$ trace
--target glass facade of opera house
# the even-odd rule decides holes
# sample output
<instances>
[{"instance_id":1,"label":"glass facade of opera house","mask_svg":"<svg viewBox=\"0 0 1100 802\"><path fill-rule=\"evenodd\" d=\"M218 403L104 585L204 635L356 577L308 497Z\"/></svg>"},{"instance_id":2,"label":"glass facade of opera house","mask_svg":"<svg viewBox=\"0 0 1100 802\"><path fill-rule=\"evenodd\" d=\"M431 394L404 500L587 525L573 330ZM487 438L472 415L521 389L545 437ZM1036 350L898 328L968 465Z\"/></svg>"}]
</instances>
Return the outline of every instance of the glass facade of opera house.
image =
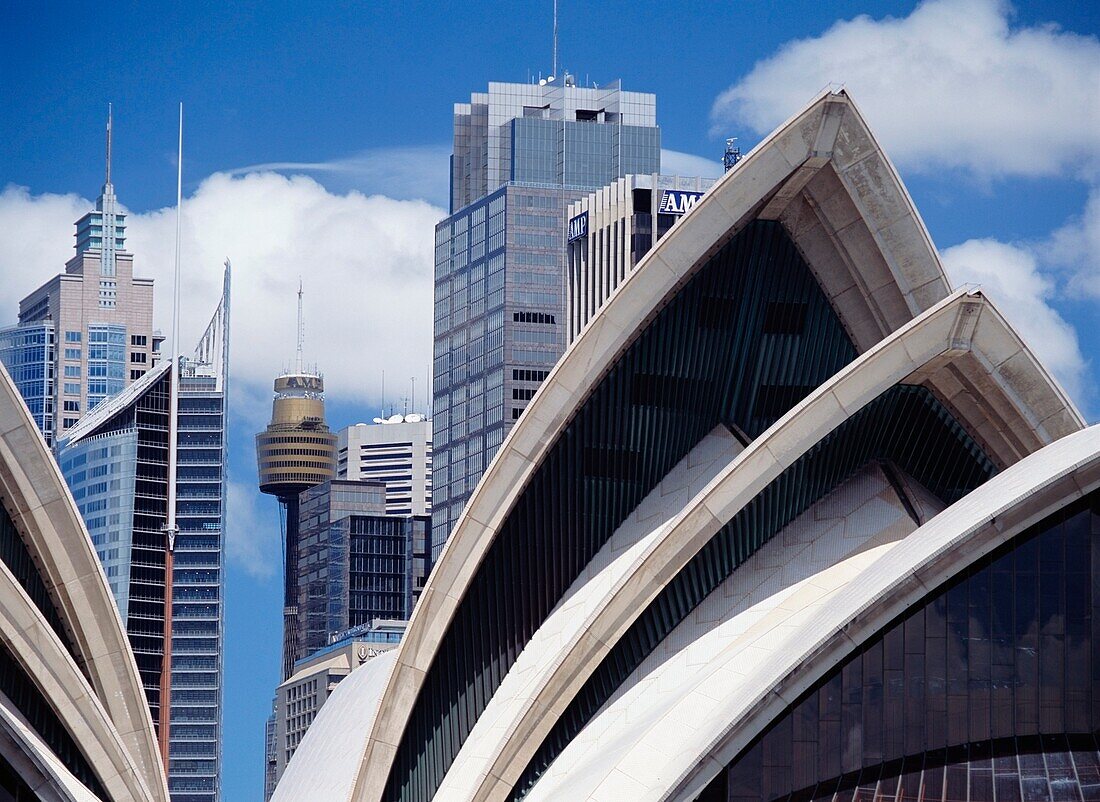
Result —
<instances>
[{"instance_id":1,"label":"glass facade of opera house","mask_svg":"<svg viewBox=\"0 0 1100 802\"><path fill-rule=\"evenodd\" d=\"M1059 511L968 568L963 575L937 589L870 640L822 679L722 772L699 799L734 802L763 799L848 800L1087 800L1100 798L1100 756L1095 736L1100 730L1100 506L1100 491Z\"/></svg>"}]
</instances>

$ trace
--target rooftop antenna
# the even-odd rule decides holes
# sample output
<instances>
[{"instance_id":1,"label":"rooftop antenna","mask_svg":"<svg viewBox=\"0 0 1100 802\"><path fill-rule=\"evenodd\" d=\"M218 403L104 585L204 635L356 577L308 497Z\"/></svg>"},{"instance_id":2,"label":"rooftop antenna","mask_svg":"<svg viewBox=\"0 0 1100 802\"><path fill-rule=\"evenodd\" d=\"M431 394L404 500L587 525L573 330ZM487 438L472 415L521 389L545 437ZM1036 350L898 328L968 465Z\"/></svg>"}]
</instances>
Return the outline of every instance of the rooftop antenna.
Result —
<instances>
[{"instance_id":1,"label":"rooftop antenna","mask_svg":"<svg viewBox=\"0 0 1100 802\"><path fill-rule=\"evenodd\" d=\"M297 328L296 373L301 374L303 370L303 349L305 332L304 331L303 302L303 289L302 280L300 276L298 293Z\"/></svg>"},{"instance_id":2,"label":"rooftop antenna","mask_svg":"<svg viewBox=\"0 0 1100 802\"><path fill-rule=\"evenodd\" d=\"M165 771L169 770L169 753L171 714L171 667L172 663L174 546L178 529L176 518L179 382L180 253L181 243L183 126L183 102L179 106L179 130L177 172L176 238L175 245L173 307L169 376L170 387L169 412L166 519L163 531L165 538L165 582L163 635L164 651L160 680L160 696L157 734Z\"/></svg>"},{"instance_id":3,"label":"rooftop antenna","mask_svg":"<svg viewBox=\"0 0 1100 802\"><path fill-rule=\"evenodd\" d=\"M105 184L110 186L111 182L112 136L112 105L109 101L108 112L108 117L106 129L106 169Z\"/></svg>"},{"instance_id":4,"label":"rooftop antenna","mask_svg":"<svg viewBox=\"0 0 1100 802\"><path fill-rule=\"evenodd\" d=\"M558 0L554 0L553 5L553 43L552 76L556 77L558 73Z\"/></svg>"},{"instance_id":5,"label":"rooftop antenna","mask_svg":"<svg viewBox=\"0 0 1100 802\"><path fill-rule=\"evenodd\" d=\"M726 146L723 158L723 162L724 170L728 172L741 160L742 156L740 148L735 145L737 138L733 137L726 140Z\"/></svg>"}]
</instances>

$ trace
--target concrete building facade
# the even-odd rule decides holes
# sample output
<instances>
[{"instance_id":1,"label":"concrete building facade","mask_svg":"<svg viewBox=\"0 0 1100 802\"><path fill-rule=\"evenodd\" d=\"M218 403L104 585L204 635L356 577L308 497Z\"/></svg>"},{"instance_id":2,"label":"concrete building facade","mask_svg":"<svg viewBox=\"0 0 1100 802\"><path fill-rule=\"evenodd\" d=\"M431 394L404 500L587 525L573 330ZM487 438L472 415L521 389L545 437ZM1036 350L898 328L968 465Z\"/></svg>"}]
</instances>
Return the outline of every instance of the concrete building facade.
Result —
<instances>
[{"instance_id":1,"label":"concrete building facade","mask_svg":"<svg viewBox=\"0 0 1100 802\"><path fill-rule=\"evenodd\" d=\"M385 514L425 516L432 513L432 463L433 451L432 422L424 416L415 414L395 415L374 425L356 424L337 433L337 479L383 483L386 489Z\"/></svg>"},{"instance_id":2,"label":"concrete building facade","mask_svg":"<svg viewBox=\"0 0 1100 802\"><path fill-rule=\"evenodd\" d=\"M673 224L691 209L713 183L714 179L653 174L625 176L571 204L567 212L567 342L572 342L583 327L637 263L670 228Z\"/></svg>"},{"instance_id":3,"label":"concrete building facade","mask_svg":"<svg viewBox=\"0 0 1100 802\"><path fill-rule=\"evenodd\" d=\"M434 444L433 552L438 553L471 493L507 433L565 346L565 217L568 204L626 174L660 172L660 137L653 94L625 92L617 82L602 88L577 87L571 76L541 84L490 83L488 93L474 93L469 104L455 104L451 215L437 225L435 235L435 303L432 419Z\"/></svg>"},{"instance_id":4,"label":"concrete building facade","mask_svg":"<svg viewBox=\"0 0 1100 802\"><path fill-rule=\"evenodd\" d=\"M329 706L369 711L370 721L346 730L357 742L336 747L319 719L286 771L283 802L321 782L329 797L356 800L763 800L897 798L965 799L1094 796L1100 791L1100 746L1096 739L1100 577L1100 427L1087 428L1073 404L981 289L952 289L937 252L903 186L850 97L844 91L821 94L738 163L642 259L574 341L502 445L443 550L399 649L338 690Z\"/></svg>"}]
</instances>

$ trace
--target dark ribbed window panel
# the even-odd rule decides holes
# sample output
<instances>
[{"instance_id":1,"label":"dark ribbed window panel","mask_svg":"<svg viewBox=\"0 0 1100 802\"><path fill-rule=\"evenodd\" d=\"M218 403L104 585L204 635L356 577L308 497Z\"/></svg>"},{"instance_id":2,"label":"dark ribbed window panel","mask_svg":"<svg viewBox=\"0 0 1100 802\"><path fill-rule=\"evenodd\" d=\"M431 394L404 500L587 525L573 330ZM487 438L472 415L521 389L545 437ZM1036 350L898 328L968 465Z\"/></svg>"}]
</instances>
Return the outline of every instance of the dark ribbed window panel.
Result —
<instances>
[{"instance_id":1,"label":"dark ribbed window panel","mask_svg":"<svg viewBox=\"0 0 1100 802\"><path fill-rule=\"evenodd\" d=\"M731 785L725 772L697 798L698 802L850 802L877 800L905 802L1047 802L1053 800L1095 800L1100 798L1100 755L1094 735L1089 733L997 739L934 750L866 767L838 777L833 777L793 793L765 797L759 784L754 787ZM762 770L762 753L751 757Z\"/></svg>"},{"instance_id":2,"label":"dark ribbed window panel","mask_svg":"<svg viewBox=\"0 0 1100 802\"><path fill-rule=\"evenodd\" d=\"M1100 799L1100 761L1091 734L1100 731L1100 586L1100 490L1040 522L964 571L885 627L815 685L774 722L715 779L700 799L729 801L804 799L852 800L857 788L861 799L893 798L900 780L905 799L917 799L923 771L924 799L983 800L995 800Z\"/></svg>"},{"instance_id":3,"label":"dark ribbed window panel","mask_svg":"<svg viewBox=\"0 0 1100 802\"><path fill-rule=\"evenodd\" d=\"M679 623L741 564L800 514L850 478L871 461L884 460L898 466L949 505L994 475L997 469L980 448L932 393L921 386L899 385L892 388L837 427L773 481L713 537L655 599L608 654L555 725L516 785L516 796L523 796L552 762L636 668Z\"/></svg>"},{"instance_id":4,"label":"dark ribbed window panel","mask_svg":"<svg viewBox=\"0 0 1100 802\"><path fill-rule=\"evenodd\" d=\"M0 506L0 558L60 639L70 653L76 658L78 653L66 631L56 607L36 564L19 532L5 507Z\"/></svg>"},{"instance_id":5,"label":"dark ribbed window panel","mask_svg":"<svg viewBox=\"0 0 1100 802\"><path fill-rule=\"evenodd\" d=\"M760 221L751 224L712 257L653 319L600 382L553 446L510 512L463 599L427 673L395 757L386 794L387 800L430 800L474 724L524 645L600 547L663 477L711 430L726 422L755 437L812 388L818 386L855 357L855 349L799 253L779 223ZM766 311L771 303L792 304L785 319L800 318L801 333L791 333L794 323L778 327ZM760 387L772 388L763 399Z\"/></svg>"},{"instance_id":6,"label":"dark ribbed window panel","mask_svg":"<svg viewBox=\"0 0 1100 802\"><path fill-rule=\"evenodd\" d=\"M34 792L8 762L0 755L0 800L7 802L39 802L40 797Z\"/></svg>"},{"instance_id":7,"label":"dark ribbed window panel","mask_svg":"<svg viewBox=\"0 0 1100 802\"><path fill-rule=\"evenodd\" d=\"M68 770L102 800L108 798L98 778L73 738L41 692L19 663L4 644L0 643L0 691L14 706Z\"/></svg>"}]
</instances>

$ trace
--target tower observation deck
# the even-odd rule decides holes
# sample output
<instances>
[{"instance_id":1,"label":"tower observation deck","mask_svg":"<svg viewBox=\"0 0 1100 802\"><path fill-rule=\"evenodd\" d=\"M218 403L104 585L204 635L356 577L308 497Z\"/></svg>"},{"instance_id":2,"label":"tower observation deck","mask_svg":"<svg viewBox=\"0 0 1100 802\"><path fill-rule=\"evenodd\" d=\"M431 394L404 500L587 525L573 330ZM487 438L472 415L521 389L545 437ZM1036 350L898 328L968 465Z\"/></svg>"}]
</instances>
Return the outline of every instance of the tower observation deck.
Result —
<instances>
[{"instance_id":1,"label":"tower observation deck","mask_svg":"<svg viewBox=\"0 0 1100 802\"><path fill-rule=\"evenodd\" d=\"M284 607L283 680L287 679L292 672L297 634L297 565L299 546L299 495L302 491L335 477L337 435L330 431L324 416L324 382L320 372L304 370L302 358L304 335L302 308L302 289L298 293L298 342L295 368L275 378L271 421L264 431L255 435L260 492L277 497L284 514L283 538L285 551L284 572Z\"/></svg>"},{"instance_id":2,"label":"tower observation deck","mask_svg":"<svg viewBox=\"0 0 1100 802\"><path fill-rule=\"evenodd\" d=\"M324 417L324 382L319 374L296 371L275 378L271 421L265 430L256 435L256 443L260 491L277 498L284 511L284 546L285 550L284 603L283 679L289 678L293 666L297 627L297 561L299 546L299 492L335 477L337 435L329 430Z\"/></svg>"}]
</instances>

